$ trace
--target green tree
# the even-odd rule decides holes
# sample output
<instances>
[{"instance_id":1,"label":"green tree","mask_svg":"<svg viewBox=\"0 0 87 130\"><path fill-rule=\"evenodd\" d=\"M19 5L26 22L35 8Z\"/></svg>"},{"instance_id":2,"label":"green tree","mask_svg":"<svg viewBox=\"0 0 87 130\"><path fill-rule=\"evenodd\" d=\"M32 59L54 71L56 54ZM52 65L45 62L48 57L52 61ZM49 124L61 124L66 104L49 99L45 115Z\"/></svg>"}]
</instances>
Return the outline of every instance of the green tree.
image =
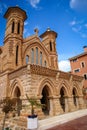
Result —
<instances>
[{"instance_id":1,"label":"green tree","mask_svg":"<svg viewBox=\"0 0 87 130\"><path fill-rule=\"evenodd\" d=\"M12 99L8 97L7 97L0 102L0 103L2 110L3 111L5 115L4 116L2 128L2 130L4 130L5 123L6 119L8 113L14 111L15 109L16 100L14 99Z\"/></svg>"}]
</instances>

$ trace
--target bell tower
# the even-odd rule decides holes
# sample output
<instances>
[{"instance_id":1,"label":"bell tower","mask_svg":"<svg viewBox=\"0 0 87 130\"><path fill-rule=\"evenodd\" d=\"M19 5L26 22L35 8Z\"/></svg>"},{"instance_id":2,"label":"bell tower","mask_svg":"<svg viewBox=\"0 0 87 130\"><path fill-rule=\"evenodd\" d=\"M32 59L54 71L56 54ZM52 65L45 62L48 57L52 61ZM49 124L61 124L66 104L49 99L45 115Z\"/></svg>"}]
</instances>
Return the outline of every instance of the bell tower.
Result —
<instances>
[{"instance_id":1,"label":"bell tower","mask_svg":"<svg viewBox=\"0 0 87 130\"><path fill-rule=\"evenodd\" d=\"M40 38L42 38L42 43L44 44L50 55L50 67L53 69L58 69L58 62L57 58L58 58L56 50L56 43L57 33L53 31L49 28L47 28L47 29L41 36L40 34Z\"/></svg>"},{"instance_id":2,"label":"bell tower","mask_svg":"<svg viewBox=\"0 0 87 130\"><path fill-rule=\"evenodd\" d=\"M26 12L17 6L16 7L12 7L8 8L8 9L5 14L4 17L5 18L7 19L6 29L5 34L5 42L8 38L12 38L10 37L14 38L17 37L15 38L20 39L24 36L23 35L24 22L27 17L26 14Z\"/></svg>"},{"instance_id":3,"label":"bell tower","mask_svg":"<svg viewBox=\"0 0 87 130\"><path fill-rule=\"evenodd\" d=\"M9 60L5 61L6 62L4 66L5 68L6 69L11 68L9 69L14 69L21 66L22 64L22 51L21 53L22 49L23 35L24 25L24 21L25 21L27 17L26 12L17 6L15 7L9 7L6 12L4 16L5 19L7 20L5 34L4 43L4 47L6 51L5 52L5 56L3 57L7 57L5 58Z\"/></svg>"}]
</instances>

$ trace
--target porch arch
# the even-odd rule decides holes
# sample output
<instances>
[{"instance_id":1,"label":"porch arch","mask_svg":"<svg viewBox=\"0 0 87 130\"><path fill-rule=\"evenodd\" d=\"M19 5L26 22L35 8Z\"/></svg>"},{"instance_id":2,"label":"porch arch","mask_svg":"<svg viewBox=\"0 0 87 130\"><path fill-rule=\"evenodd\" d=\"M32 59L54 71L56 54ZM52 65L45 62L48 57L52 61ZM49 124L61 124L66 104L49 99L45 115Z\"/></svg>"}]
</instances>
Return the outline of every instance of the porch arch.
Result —
<instances>
[{"instance_id":1,"label":"porch arch","mask_svg":"<svg viewBox=\"0 0 87 130\"><path fill-rule=\"evenodd\" d=\"M74 81L73 86L71 91L73 91L74 88L76 91L77 96L82 95L82 90L81 90L79 85L75 82Z\"/></svg>"},{"instance_id":2,"label":"porch arch","mask_svg":"<svg viewBox=\"0 0 87 130\"><path fill-rule=\"evenodd\" d=\"M70 88L69 83L68 85L66 81L62 81L59 86L58 89L58 93L60 104L61 107L63 112L68 112L69 110L68 97L72 94L70 92Z\"/></svg>"},{"instance_id":3,"label":"porch arch","mask_svg":"<svg viewBox=\"0 0 87 130\"><path fill-rule=\"evenodd\" d=\"M53 98L53 94L54 96L56 92L55 87L52 81L48 79L44 79L40 84L38 91L38 96L40 96L40 100L41 104L45 104L47 106L44 108L42 108L42 113L43 111L44 115L48 115L52 114L53 107L52 109L53 105L53 103L51 99Z\"/></svg>"},{"instance_id":4,"label":"porch arch","mask_svg":"<svg viewBox=\"0 0 87 130\"><path fill-rule=\"evenodd\" d=\"M81 94L81 90L79 88L78 84L74 83L73 86L72 91L73 103L76 109L77 108L78 110L79 106L79 97Z\"/></svg>"},{"instance_id":5,"label":"porch arch","mask_svg":"<svg viewBox=\"0 0 87 130\"><path fill-rule=\"evenodd\" d=\"M41 96L42 91L44 87L44 86L48 86L49 91L49 95L52 96L56 94L56 88L54 84L50 79L46 78L47 79L43 79L40 83L38 89L38 93L37 91L38 94L36 95Z\"/></svg>"},{"instance_id":6,"label":"porch arch","mask_svg":"<svg viewBox=\"0 0 87 130\"><path fill-rule=\"evenodd\" d=\"M20 115L20 110L22 110L22 101L21 97L24 95L23 90L23 88L19 79L15 79L12 83L10 87L11 91L10 92L10 97L17 99L16 100L16 104L15 104L17 109L17 113L19 117Z\"/></svg>"},{"instance_id":7,"label":"porch arch","mask_svg":"<svg viewBox=\"0 0 87 130\"><path fill-rule=\"evenodd\" d=\"M65 96L70 96L71 94L71 90L70 92L71 89L69 84L65 81L61 81L58 87L58 95L60 95L60 91L63 86L65 92Z\"/></svg>"},{"instance_id":8,"label":"porch arch","mask_svg":"<svg viewBox=\"0 0 87 130\"><path fill-rule=\"evenodd\" d=\"M15 79L12 83L10 87L11 92L10 90L10 96L13 97L15 96L15 92L21 93L18 95L23 96L24 95L23 88L19 79ZM18 92L19 91L21 92Z\"/></svg>"}]
</instances>

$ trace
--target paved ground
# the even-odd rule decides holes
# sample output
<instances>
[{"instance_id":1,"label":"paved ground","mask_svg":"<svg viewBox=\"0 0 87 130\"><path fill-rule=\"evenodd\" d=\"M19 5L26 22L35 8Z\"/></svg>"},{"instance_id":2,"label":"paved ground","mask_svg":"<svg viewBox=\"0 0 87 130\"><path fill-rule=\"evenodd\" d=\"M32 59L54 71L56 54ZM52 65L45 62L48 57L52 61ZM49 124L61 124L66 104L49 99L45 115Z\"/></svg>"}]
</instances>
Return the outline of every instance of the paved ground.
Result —
<instances>
[{"instance_id":1,"label":"paved ground","mask_svg":"<svg viewBox=\"0 0 87 130\"><path fill-rule=\"evenodd\" d=\"M79 118L69 122L56 126L52 128L46 130L87 130L87 116L85 116L80 118Z\"/></svg>"}]
</instances>

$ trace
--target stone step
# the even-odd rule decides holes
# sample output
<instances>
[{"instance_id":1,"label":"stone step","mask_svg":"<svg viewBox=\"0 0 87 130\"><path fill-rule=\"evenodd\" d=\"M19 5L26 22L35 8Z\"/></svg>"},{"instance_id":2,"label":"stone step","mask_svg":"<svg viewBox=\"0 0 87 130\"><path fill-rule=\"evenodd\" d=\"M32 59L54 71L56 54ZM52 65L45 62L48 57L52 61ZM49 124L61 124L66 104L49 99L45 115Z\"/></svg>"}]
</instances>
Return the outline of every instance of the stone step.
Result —
<instances>
[{"instance_id":1,"label":"stone step","mask_svg":"<svg viewBox=\"0 0 87 130\"><path fill-rule=\"evenodd\" d=\"M53 127L57 125L62 124L69 121L76 119L83 116L87 115L87 109L82 109L84 110L79 110L74 112L68 113L61 115L60 115L53 117L47 118L49 119L40 120L38 126L38 130L45 130L49 128Z\"/></svg>"}]
</instances>

